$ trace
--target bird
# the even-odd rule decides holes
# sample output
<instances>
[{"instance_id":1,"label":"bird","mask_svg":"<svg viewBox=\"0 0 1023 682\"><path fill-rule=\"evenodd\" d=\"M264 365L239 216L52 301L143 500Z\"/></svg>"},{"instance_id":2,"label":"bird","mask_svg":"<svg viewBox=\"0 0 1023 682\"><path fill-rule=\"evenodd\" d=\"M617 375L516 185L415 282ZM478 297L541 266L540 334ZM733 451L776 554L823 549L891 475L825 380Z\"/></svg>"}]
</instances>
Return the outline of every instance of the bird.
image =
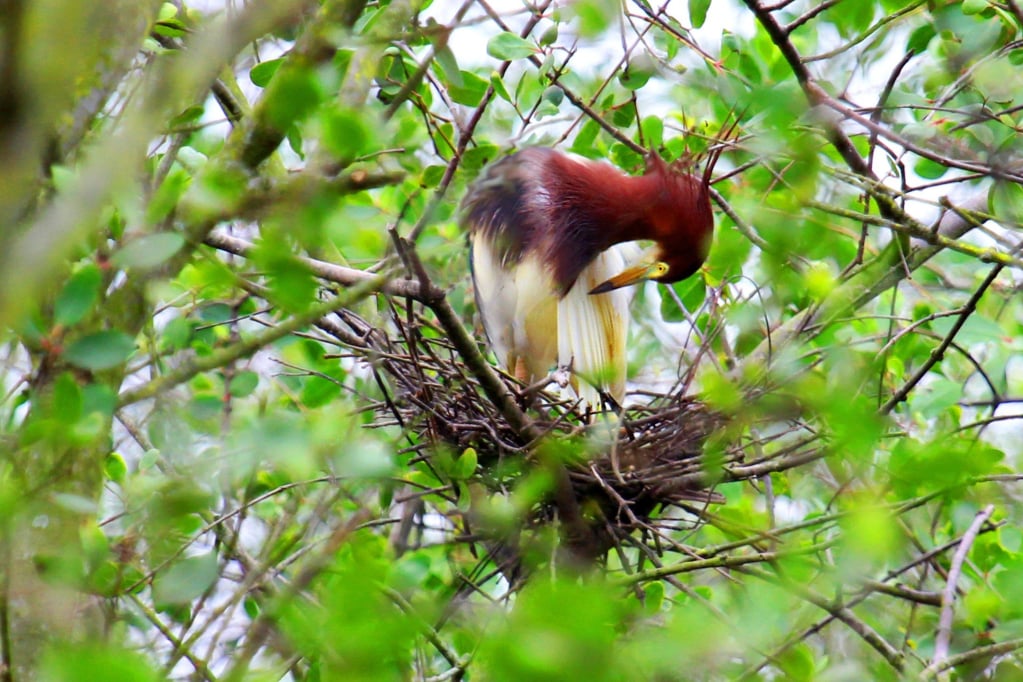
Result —
<instances>
[{"instance_id":1,"label":"bird","mask_svg":"<svg viewBox=\"0 0 1023 682\"><path fill-rule=\"evenodd\" d=\"M702 174L694 175L695 159L687 154L670 164L654 151L646 152L644 173L630 176L607 162L579 157L550 147L528 146L486 166L464 197L460 211L469 242L469 261L477 306L487 337L501 367L527 385L547 377L554 368L570 368L571 385L579 398L593 409L606 404L618 410L625 397L627 354L626 345L633 285L646 280L672 284L696 273L708 257L714 229L709 180L721 148L709 151ZM654 246L641 250L636 241L651 240Z\"/></svg>"}]
</instances>

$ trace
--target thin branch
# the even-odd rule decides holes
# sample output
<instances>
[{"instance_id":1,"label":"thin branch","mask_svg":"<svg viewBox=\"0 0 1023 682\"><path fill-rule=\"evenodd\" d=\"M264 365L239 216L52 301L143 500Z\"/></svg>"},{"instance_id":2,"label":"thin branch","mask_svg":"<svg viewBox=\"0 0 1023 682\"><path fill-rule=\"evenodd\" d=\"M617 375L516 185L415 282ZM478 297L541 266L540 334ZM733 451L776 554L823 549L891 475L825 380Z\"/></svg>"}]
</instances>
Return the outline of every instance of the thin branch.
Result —
<instances>
[{"instance_id":1,"label":"thin branch","mask_svg":"<svg viewBox=\"0 0 1023 682\"><path fill-rule=\"evenodd\" d=\"M292 581L277 597L277 604L282 606L293 602L334 559L337 552L362 525L368 520L369 514L366 510L359 510L345 523L338 525L319 551L297 574ZM224 674L222 679L228 682L240 682L245 677L251 662L259 652L265 641L272 633L273 624L278 614L278 609L266 607L252 623L240 651L234 656L232 665Z\"/></svg>"},{"instance_id":2,"label":"thin branch","mask_svg":"<svg viewBox=\"0 0 1023 682\"><path fill-rule=\"evenodd\" d=\"M929 666L921 672L920 678L924 680L932 679L942 672L962 664L968 663L978 660L989 659L1004 654L1010 653L1023 648L1023 637L991 645L974 648L962 653L947 658L937 665Z\"/></svg>"},{"instance_id":3,"label":"thin branch","mask_svg":"<svg viewBox=\"0 0 1023 682\"><path fill-rule=\"evenodd\" d=\"M436 290L424 293L419 282L398 278L381 279L378 275L361 270L347 267L308 257L296 256L297 260L307 267L312 274L327 281L349 287L376 284L381 292L392 296L405 297L421 302L443 293ZM251 242L219 232L215 232L208 235L204 240L207 245L232 254L248 258L256 247Z\"/></svg>"},{"instance_id":4,"label":"thin branch","mask_svg":"<svg viewBox=\"0 0 1023 682\"><path fill-rule=\"evenodd\" d=\"M750 567L745 567L737 570L781 586L801 598L827 612L834 618L847 626L877 652L897 671L903 671L904 658L901 652L896 649L875 630L866 623L855 616L848 606L830 601L801 584L780 578L765 571Z\"/></svg>"},{"instance_id":5,"label":"thin branch","mask_svg":"<svg viewBox=\"0 0 1023 682\"><path fill-rule=\"evenodd\" d=\"M204 356L194 356L167 372L135 388L122 392L117 399L120 408L164 393L175 386L188 381L200 373L213 370L250 355L279 339L313 323L318 319L334 310L350 306L380 288L388 279L384 276L379 276L339 295L313 305L304 313L293 317L233 345L218 349Z\"/></svg>"},{"instance_id":6,"label":"thin branch","mask_svg":"<svg viewBox=\"0 0 1023 682\"><path fill-rule=\"evenodd\" d=\"M953 622L957 583L967 556L982 527L994 512L994 505L989 505L978 513L965 533L952 559L948 576L942 596L942 604L932 663L927 670L941 668L944 660L948 658L948 652Z\"/></svg>"},{"instance_id":7,"label":"thin branch","mask_svg":"<svg viewBox=\"0 0 1023 682\"><path fill-rule=\"evenodd\" d=\"M955 337L970 316L976 309L978 302L1003 269L1003 265L999 264L995 266L963 307L961 312L952 328L937 347L933 350L927 360L879 410L880 414L888 414L895 406L904 401L912 389L918 384L934 365L941 361L945 352L952 343Z\"/></svg>"},{"instance_id":8,"label":"thin branch","mask_svg":"<svg viewBox=\"0 0 1023 682\"><path fill-rule=\"evenodd\" d=\"M783 29L787 34L792 32L821 13L842 2L842 0L825 0L787 24Z\"/></svg>"}]
</instances>

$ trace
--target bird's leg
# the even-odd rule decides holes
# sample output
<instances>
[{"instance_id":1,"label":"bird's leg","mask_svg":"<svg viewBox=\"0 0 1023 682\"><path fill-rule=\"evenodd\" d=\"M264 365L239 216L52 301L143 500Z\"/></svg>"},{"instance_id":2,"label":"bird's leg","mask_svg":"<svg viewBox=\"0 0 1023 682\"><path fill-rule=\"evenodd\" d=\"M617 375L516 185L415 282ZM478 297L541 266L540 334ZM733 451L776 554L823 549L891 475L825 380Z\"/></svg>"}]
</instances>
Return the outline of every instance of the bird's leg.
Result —
<instances>
[{"instance_id":1,"label":"bird's leg","mask_svg":"<svg viewBox=\"0 0 1023 682\"><path fill-rule=\"evenodd\" d=\"M613 396L603 389L597 389L601 399L601 406L603 411L612 411L617 417L620 423L620 427L629 440L635 440L635 434L631 428L631 424L624 409Z\"/></svg>"},{"instance_id":2,"label":"bird's leg","mask_svg":"<svg viewBox=\"0 0 1023 682\"><path fill-rule=\"evenodd\" d=\"M523 356L517 356L514 364L513 373L514 377L520 382L525 385L528 385L529 374Z\"/></svg>"},{"instance_id":3,"label":"bird's leg","mask_svg":"<svg viewBox=\"0 0 1023 682\"><path fill-rule=\"evenodd\" d=\"M623 410L621 406L617 401L610 393L603 389L597 389L601 400L601 410L606 411L610 410L620 417L623 415Z\"/></svg>"}]
</instances>

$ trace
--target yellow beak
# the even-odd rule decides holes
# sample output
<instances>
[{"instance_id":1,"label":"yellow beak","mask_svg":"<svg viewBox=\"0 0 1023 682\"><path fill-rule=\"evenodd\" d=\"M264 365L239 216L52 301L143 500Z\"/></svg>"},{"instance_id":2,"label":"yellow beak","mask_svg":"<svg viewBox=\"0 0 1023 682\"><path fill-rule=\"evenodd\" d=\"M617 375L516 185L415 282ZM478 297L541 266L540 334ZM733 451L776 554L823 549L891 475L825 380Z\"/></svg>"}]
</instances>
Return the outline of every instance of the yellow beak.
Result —
<instances>
[{"instance_id":1,"label":"yellow beak","mask_svg":"<svg viewBox=\"0 0 1023 682\"><path fill-rule=\"evenodd\" d=\"M642 262L629 268L600 284L589 291L589 295L601 294L646 280L658 278L667 273L668 267L664 262L657 261L653 262Z\"/></svg>"}]
</instances>

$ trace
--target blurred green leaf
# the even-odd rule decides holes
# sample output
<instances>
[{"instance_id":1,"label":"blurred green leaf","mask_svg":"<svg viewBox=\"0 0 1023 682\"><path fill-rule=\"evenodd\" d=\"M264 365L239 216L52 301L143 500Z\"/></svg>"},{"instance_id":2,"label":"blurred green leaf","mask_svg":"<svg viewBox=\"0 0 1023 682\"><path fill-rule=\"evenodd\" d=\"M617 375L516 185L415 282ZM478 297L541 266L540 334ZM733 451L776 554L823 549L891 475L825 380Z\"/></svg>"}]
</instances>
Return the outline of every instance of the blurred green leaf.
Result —
<instances>
[{"instance_id":1,"label":"blurred green leaf","mask_svg":"<svg viewBox=\"0 0 1023 682\"><path fill-rule=\"evenodd\" d=\"M942 413L962 399L963 387L961 383L942 378L928 383L922 388L914 391L911 403L914 410L920 412L925 417L930 418Z\"/></svg>"},{"instance_id":2,"label":"blurred green leaf","mask_svg":"<svg viewBox=\"0 0 1023 682\"><path fill-rule=\"evenodd\" d=\"M200 105L192 105L187 108L170 120L170 128L177 128L195 125L201 118L205 111L204 107Z\"/></svg>"},{"instance_id":3,"label":"blurred green leaf","mask_svg":"<svg viewBox=\"0 0 1023 682\"><path fill-rule=\"evenodd\" d=\"M490 83L474 73L467 71L461 72L458 84L452 83L448 89L453 101L463 105L475 107L479 105L483 98Z\"/></svg>"},{"instance_id":4,"label":"blurred green leaf","mask_svg":"<svg viewBox=\"0 0 1023 682\"><path fill-rule=\"evenodd\" d=\"M127 475L128 471L127 465L123 457L119 453L113 452L107 455L104 462L104 467L107 478L117 483L123 483Z\"/></svg>"},{"instance_id":5,"label":"blurred green leaf","mask_svg":"<svg viewBox=\"0 0 1023 682\"><path fill-rule=\"evenodd\" d=\"M87 682L101 679L107 682L156 682L164 678L155 671L143 656L134 651L94 641L74 645L65 643L54 645L45 652L40 663L40 678L52 682Z\"/></svg>"},{"instance_id":6,"label":"blurred green leaf","mask_svg":"<svg viewBox=\"0 0 1023 682\"><path fill-rule=\"evenodd\" d=\"M778 661L779 665L785 674L785 679L795 682L808 682L815 679L815 663L813 650L806 643L799 643L794 646L787 648Z\"/></svg>"},{"instance_id":7,"label":"blurred green leaf","mask_svg":"<svg viewBox=\"0 0 1023 682\"><path fill-rule=\"evenodd\" d=\"M170 232L162 232L155 234L147 235L129 242L116 252L111 259L116 266L123 268L151 269L167 261L183 248L185 241L181 234Z\"/></svg>"},{"instance_id":8,"label":"blurred green leaf","mask_svg":"<svg viewBox=\"0 0 1023 682\"><path fill-rule=\"evenodd\" d=\"M998 530L998 540L1001 546L1009 553L1018 554L1023 547L1023 530L1015 526L1004 526Z\"/></svg>"},{"instance_id":9,"label":"blurred green leaf","mask_svg":"<svg viewBox=\"0 0 1023 682\"><path fill-rule=\"evenodd\" d=\"M93 308L99 299L102 282L102 273L99 267L90 263L80 268L70 277L57 297L54 306L54 319L55 323L66 326L73 325L82 320Z\"/></svg>"},{"instance_id":10,"label":"blurred green leaf","mask_svg":"<svg viewBox=\"0 0 1023 682\"><path fill-rule=\"evenodd\" d=\"M259 383L259 376L256 372L249 370L245 370L236 373L230 380L229 391L233 397L240 398L249 396L254 392Z\"/></svg>"},{"instance_id":11,"label":"blurred green leaf","mask_svg":"<svg viewBox=\"0 0 1023 682\"><path fill-rule=\"evenodd\" d=\"M512 103L512 98L505 85L504 80L498 72L494 71L491 75L489 83L499 97L507 102Z\"/></svg>"},{"instance_id":12,"label":"blurred green leaf","mask_svg":"<svg viewBox=\"0 0 1023 682\"><path fill-rule=\"evenodd\" d=\"M264 96L266 100L265 107L266 117L271 124L280 129L286 129L297 121L302 119L319 105L322 97L320 85L314 73L307 69L288 64L277 70Z\"/></svg>"},{"instance_id":13,"label":"blurred green leaf","mask_svg":"<svg viewBox=\"0 0 1023 682\"><path fill-rule=\"evenodd\" d=\"M936 32L933 24L928 22L921 25L912 32L907 43L907 50L911 50L917 54L926 50L931 40L936 34Z\"/></svg>"},{"instance_id":14,"label":"blurred green leaf","mask_svg":"<svg viewBox=\"0 0 1023 682\"><path fill-rule=\"evenodd\" d=\"M205 553L180 559L155 576L153 582L153 598L158 605L168 605L185 604L198 598L210 588L218 577L218 559L216 551Z\"/></svg>"},{"instance_id":15,"label":"blurred green leaf","mask_svg":"<svg viewBox=\"0 0 1023 682\"><path fill-rule=\"evenodd\" d=\"M997 219L1015 226L1023 226L1023 187L1014 182L1002 182L996 181L992 187L989 196L989 211Z\"/></svg>"},{"instance_id":16,"label":"blurred green leaf","mask_svg":"<svg viewBox=\"0 0 1023 682\"><path fill-rule=\"evenodd\" d=\"M340 159L349 160L369 151L375 143L375 135L369 124L364 113L352 109L342 108L333 108L323 114L323 141L328 150Z\"/></svg>"},{"instance_id":17,"label":"blurred green leaf","mask_svg":"<svg viewBox=\"0 0 1023 682\"><path fill-rule=\"evenodd\" d=\"M624 614L626 602L598 585L576 584L569 581L540 581L529 585L519 597L510 615L496 632L491 632L484 642L479 655L488 679L497 682L519 680L549 681L586 679L594 682L623 679L628 663L614 656L616 635L615 630ZM571 627L566 626L564 614L572 614Z\"/></svg>"},{"instance_id":18,"label":"blurred green leaf","mask_svg":"<svg viewBox=\"0 0 1023 682\"><path fill-rule=\"evenodd\" d=\"M472 448L466 448L454 462L451 473L452 477L457 480L465 480L471 477L476 471L478 464L477 452Z\"/></svg>"},{"instance_id":19,"label":"blurred green leaf","mask_svg":"<svg viewBox=\"0 0 1023 682\"><path fill-rule=\"evenodd\" d=\"M579 32L582 36L589 38L595 37L607 30L613 20L617 16L618 4L607 0L579 0L571 4L571 10L578 22Z\"/></svg>"},{"instance_id":20,"label":"blurred green leaf","mask_svg":"<svg viewBox=\"0 0 1023 682\"><path fill-rule=\"evenodd\" d=\"M711 2L711 0L689 0L689 11L690 19L693 28L701 28L705 22Z\"/></svg>"},{"instance_id":21,"label":"blurred green leaf","mask_svg":"<svg viewBox=\"0 0 1023 682\"><path fill-rule=\"evenodd\" d=\"M932 180L940 178L946 174L949 170L947 166L927 158L920 158L913 167L916 174L925 179Z\"/></svg>"},{"instance_id":22,"label":"blurred green leaf","mask_svg":"<svg viewBox=\"0 0 1023 682\"><path fill-rule=\"evenodd\" d=\"M692 277L671 286L685 307L685 312L680 308L675 298L666 293L662 296L661 305L661 315L667 321L678 322L687 320L686 312L695 313L703 303L706 297L706 285L701 277Z\"/></svg>"},{"instance_id":23,"label":"blurred green leaf","mask_svg":"<svg viewBox=\"0 0 1023 682\"><path fill-rule=\"evenodd\" d=\"M454 53L449 46L445 45L441 48L436 50L434 58L441 68L450 86L463 87L463 81L462 74L458 66L457 60Z\"/></svg>"},{"instance_id":24,"label":"blurred green leaf","mask_svg":"<svg viewBox=\"0 0 1023 682\"><path fill-rule=\"evenodd\" d=\"M253 84L264 89L283 62L282 57L261 62L252 68L249 73L249 77Z\"/></svg>"},{"instance_id":25,"label":"blurred green leaf","mask_svg":"<svg viewBox=\"0 0 1023 682\"><path fill-rule=\"evenodd\" d=\"M67 347L63 354L63 358L71 364L83 369L96 371L109 369L122 364L131 356L135 349L135 343L133 338L122 332L114 330L109 330L90 334L79 339Z\"/></svg>"},{"instance_id":26,"label":"blurred green leaf","mask_svg":"<svg viewBox=\"0 0 1023 682\"><path fill-rule=\"evenodd\" d=\"M534 54L538 50L533 44L517 35L509 32L502 32L490 38L487 44L487 53L492 57L505 61L511 61L526 58Z\"/></svg>"},{"instance_id":27,"label":"blurred green leaf","mask_svg":"<svg viewBox=\"0 0 1023 682\"><path fill-rule=\"evenodd\" d=\"M500 153L500 149L496 145L484 143L469 149L463 154L461 166L468 171L478 171L487 164L497 159Z\"/></svg>"},{"instance_id":28,"label":"blurred green leaf","mask_svg":"<svg viewBox=\"0 0 1023 682\"><path fill-rule=\"evenodd\" d=\"M548 46L556 43L559 33L559 28L557 24L553 24L544 31L541 35L538 43L542 46Z\"/></svg>"}]
</instances>

